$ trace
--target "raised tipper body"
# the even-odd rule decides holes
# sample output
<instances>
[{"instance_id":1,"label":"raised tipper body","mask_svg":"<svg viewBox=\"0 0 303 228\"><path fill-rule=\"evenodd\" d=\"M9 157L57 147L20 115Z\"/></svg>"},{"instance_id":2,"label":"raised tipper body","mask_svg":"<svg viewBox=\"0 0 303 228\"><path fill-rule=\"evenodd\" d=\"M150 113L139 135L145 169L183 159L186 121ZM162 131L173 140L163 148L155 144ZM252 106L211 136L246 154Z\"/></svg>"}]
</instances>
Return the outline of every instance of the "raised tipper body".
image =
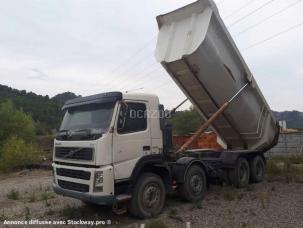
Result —
<instances>
[{"instance_id":1,"label":"raised tipper body","mask_svg":"<svg viewBox=\"0 0 303 228\"><path fill-rule=\"evenodd\" d=\"M156 53L156 57L179 87L191 101L205 120L209 118L214 113L228 100L247 83L251 81L251 85L243 91L243 94L237 98L219 118L213 122L212 126L224 141L228 149L237 149L266 150L272 146L279 131L275 119L250 70L245 62L220 16L217 8L212 0L201 0L167 14L163 15L157 17L159 28L159 33Z\"/></svg>"}]
</instances>

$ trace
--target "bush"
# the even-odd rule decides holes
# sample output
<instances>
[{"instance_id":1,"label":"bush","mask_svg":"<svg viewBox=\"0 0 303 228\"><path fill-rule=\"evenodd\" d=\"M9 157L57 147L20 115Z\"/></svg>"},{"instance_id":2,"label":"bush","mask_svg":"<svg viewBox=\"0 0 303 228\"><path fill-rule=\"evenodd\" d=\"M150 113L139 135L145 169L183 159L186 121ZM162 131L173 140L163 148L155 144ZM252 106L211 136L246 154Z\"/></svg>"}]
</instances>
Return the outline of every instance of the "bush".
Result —
<instances>
[{"instance_id":1,"label":"bush","mask_svg":"<svg viewBox=\"0 0 303 228\"><path fill-rule=\"evenodd\" d=\"M0 170L5 172L23 168L39 161L39 154L38 149L36 145L32 143L36 140L35 135L36 131L35 128L35 124L31 117L22 111L16 109L11 101L7 101L0 104Z\"/></svg>"},{"instance_id":2,"label":"bush","mask_svg":"<svg viewBox=\"0 0 303 228\"><path fill-rule=\"evenodd\" d=\"M35 133L36 131L34 122L31 117L22 111L16 109L11 101L8 101L1 104L0 105L0 147L3 146L6 141L13 136L15 136L22 139L27 142L31 142L35 140Z\"/></svg>"},{"instance_id":3,"label":"bush","mask_svg":"<svg viewBox=\"0 0 303 228\"><path fill-rule=\"evenodd\" d=\"M269 158L267 161L267 176L269 181L281 180L281 177L283 180L284 178L287 183L291 182L295 182L302 183L303 179L303 169L301 168L303 164L303 157L301 156L290 156L288 157L277 157Z\"/></svg>"},{"instance_id":4,"label":"bush","mask_svg":"<svg viewBox=\"0 0 303 228\"><path fill-rule=\"evenodd\" d=\"M24 140L14 136L10 138L4 143L2 150L2 155L0 161L0 170L4 172L12 171L25 168L27 166L38 163L40 160L39 152L38 148L35 144L31 143L26 143Z\"/></svg>"},{"instance_id":5,"label":"bush","mask_svg":"<svg viewBox=\"0 0 303 228\"><path fill-rule=\"evenodd\" d=\"M200 127L203 122L202 118L200 116L197 111L193 108L192 108L189 110L176 112L169 120L169 124L170 122L173 126L173 133L176 135L188 135L194 132Z\"/></svg>"},{"instance_id":6,"label":"bush","mask_svg":"<svg viewBox=\"0 0 303 228\"><path fill-rule=\"evenodd\" d=\"M13 189L14 190L12 190L7 194L7 198L13 200L18 200L20 197L20 193L17 191Z\"/></svg>"},{"instance_id":7,"label":"bush","mask_svg":"<svg viewBox=\"0 0 303 228\"><path fill-rule=\"evenodd\" d=\"M267 174L270 175L282 175L283 173L284 165L283 161L282 164L280 161L273 159L268 159L267 164Z\"/></svg>"}]
</instances>

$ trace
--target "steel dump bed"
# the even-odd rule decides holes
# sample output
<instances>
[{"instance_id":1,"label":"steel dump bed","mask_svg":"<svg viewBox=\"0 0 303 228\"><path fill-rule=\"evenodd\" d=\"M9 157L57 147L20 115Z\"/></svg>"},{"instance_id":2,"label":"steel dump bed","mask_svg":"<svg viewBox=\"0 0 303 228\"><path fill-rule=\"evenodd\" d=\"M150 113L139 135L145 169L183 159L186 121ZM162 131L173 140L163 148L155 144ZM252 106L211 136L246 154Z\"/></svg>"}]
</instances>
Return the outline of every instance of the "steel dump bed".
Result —
<instances>
[{"instance_id":1,"label":"steel dump bed","mask_svg":"<svg viewBox=\"0 0 303 228\"><path fill-rule=\"evenodd\" d=\"M225 143L228 149L238 149L261 150L266 151L275 145L279 131L274 117L253 76L230 35L220 16L216 6L212 0L201 0L167 14L163 15L157 17L159 28L159 33L156 54L156 58L164 67L183 92L191 101L203 118L208 119L218 108L232 97L243 86L250 80L251 84L212 125L213 129L217 132Z\"/></svg>"}]
</instances>

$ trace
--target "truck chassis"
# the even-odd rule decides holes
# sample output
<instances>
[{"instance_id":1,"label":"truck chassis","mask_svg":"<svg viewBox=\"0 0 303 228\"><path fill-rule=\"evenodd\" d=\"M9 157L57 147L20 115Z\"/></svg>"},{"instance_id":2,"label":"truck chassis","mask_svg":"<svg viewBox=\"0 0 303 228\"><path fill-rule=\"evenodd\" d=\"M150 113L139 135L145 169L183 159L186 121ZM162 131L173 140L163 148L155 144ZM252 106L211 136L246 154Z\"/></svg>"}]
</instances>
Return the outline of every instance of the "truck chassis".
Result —
<instances>
[{"instance_id":1,"label":"truck chassis","mask_svg":"<svg viewBox=\"0 0 303 228\"><path fill-rule=\"evenodd\" d=\"M146 161L138 162L142 164L142 169L138 168L132 179L128 189L133 193L128 195L126 191L124 197L117 198L129 199L128 205L128 209L131 214L137 217L142 218L152 217L160 213L163 208L166 194L176 192L182 198L187 201L191 202L202 201L211 183L212 184L225 183L240 188L246 187L250 183L257 183L263 181L265 173L266 160L262 152L258 151L222 151L224 152L192 150L178 155L176 158L167 160L160 156L153 156L143 159Z\"/></svg>"}]
</instances>

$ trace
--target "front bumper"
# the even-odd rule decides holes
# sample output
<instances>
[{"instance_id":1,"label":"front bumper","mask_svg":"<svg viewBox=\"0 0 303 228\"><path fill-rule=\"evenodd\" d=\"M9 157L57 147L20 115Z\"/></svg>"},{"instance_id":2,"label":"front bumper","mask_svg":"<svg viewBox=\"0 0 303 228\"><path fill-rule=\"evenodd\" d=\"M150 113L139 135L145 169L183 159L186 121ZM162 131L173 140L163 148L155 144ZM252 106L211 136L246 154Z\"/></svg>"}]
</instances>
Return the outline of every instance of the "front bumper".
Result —
<instances>
[{"instance_id":1,"label":"front bumper","mask_svg":"<svg viewBox=\"0 0 303 228\"><path fill-rule=\"evenodd\" d=\"M114 203L115 201L115 197L113 196L102 196L90 195L90 194L73 191L67 190L53 184L53 188L55 192L56 193L60 195L61 195L74 198L90 203L101 205L110 205Z\"/></svg>"},{"instance_id":2,"label":"front bumper","mask_svg":"<svg viewBox=\"0 0 303 228\"><path fill-rule=\"evenodd\" d=\"M53 163L54 174L53 187L54 191L58 194L74 198L88 202L101 205L106 205L111 204L115 201L113 166L103 166L99 168L89 168L64 165ZM99 172L102 171L103 175L103 182L97 191L95 187L94 179L95 177L95 172ZM78 175L82 173L81 172L85 172L86 176ZM66 171L64 172L57 172L63 169Z\"/></svg>"}]
</instances>

